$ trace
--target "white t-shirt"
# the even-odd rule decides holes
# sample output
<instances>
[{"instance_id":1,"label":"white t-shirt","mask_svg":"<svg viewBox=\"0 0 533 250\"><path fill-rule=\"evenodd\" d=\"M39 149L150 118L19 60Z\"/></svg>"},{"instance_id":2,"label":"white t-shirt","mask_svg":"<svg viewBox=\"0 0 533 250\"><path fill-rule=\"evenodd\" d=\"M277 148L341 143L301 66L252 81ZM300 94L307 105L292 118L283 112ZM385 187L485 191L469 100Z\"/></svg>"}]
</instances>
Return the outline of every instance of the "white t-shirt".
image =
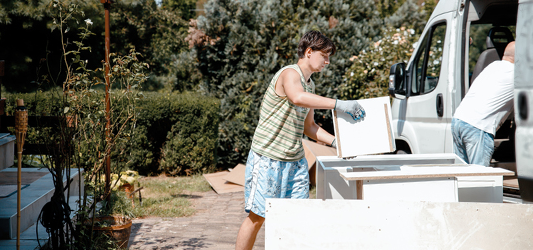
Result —
<instances>
[{"instance_id":1,"label":"white t-shirt","mask_svg":"<svg viewBox=\"0 0 533 250\"><path fill-rule=\"evenodd\" d=\"M475 127L494 135L502 120L507 117L508 113L513 109L514 85L514 64L508 61L496 61L488 65L479 75L475 80L464 98L455 112L454 117L470 124Z\"/></svg>"}]
</instances>

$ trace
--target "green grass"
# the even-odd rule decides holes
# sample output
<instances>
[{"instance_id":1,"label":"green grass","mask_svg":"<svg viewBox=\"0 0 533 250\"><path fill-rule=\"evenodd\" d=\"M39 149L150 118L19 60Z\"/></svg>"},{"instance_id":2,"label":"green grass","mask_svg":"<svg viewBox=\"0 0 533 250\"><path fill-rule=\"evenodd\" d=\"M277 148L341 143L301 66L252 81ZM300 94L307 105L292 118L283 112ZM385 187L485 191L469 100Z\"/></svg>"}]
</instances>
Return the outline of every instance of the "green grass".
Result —
<instances>
[{"instance_id":1,"label":"green grass","mask_svg":"<svg viewBox=\"0 0 533 250\"><path fill-rule=\"evenodd\" d=\"M167 177L163 176L153 177L144 177L139 179L139 184L134 188L142 187L142 198L143 202L142 207L139 203L139 197L137 192L135 195L135 207L132 211L131 217L135 217L139 218L146 217L185 217L193 215L196 212L190 201L192 192L203 192L210 191L211 187L202 175L187 177ZM130 200L129 205L132 205Z\"/></svg>"},{"instance_id":2,"label":"green grass","mask_svg":"<svg viewBox=\"0 0 533 250\"><path fill-rule=\"evenodd\" d=\"M143 202L142 207L139 203L139 197L137 192L135 196L135 207L132 208L130 199L126 198L125 193L118 193L122 197L116 204L114 210L115 213L126 215L133 218L152 217L185 217L194 215L196 211L190 201L193 192L206 192L212 190L209 184L201 174L189 177L167 177L163 176L151 177L144 177L139 179L139 184L134 188L142 187L142 198ZM310 186L310 199L316 199L316 186Z\"/></svg>"}]
</instances>

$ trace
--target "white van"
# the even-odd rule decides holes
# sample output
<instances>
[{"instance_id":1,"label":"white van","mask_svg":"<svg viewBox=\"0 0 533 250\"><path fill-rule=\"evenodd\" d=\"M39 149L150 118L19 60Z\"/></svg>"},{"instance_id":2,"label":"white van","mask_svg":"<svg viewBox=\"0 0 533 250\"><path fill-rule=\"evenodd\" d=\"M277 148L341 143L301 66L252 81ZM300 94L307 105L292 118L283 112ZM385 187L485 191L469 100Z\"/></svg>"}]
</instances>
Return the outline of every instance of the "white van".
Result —
<instances>
[{"instance_id":1,"label":"white van","mask_svg":"<svg viewBox=\"0 0 533 250\"><path fill-rule=\"evenodd\" d=\"M515 54L515 96L514 100L515 116L517 126L516 133L516 161L519 185L522 199L528 201L533 202L533 0L521 1L520 2L517 20Z\"/></svg>"},{"instance_id":2,"label":"white van","mask_svg":"<svg viewBox=\"0 0 533 250\"><path fill-rule=\"evenodd\" d=\"M453 153L453 138L451 132L451 122L454 112L469 89L470 85L482 69L493 61L501 59L505 46L517 37L516 54L516 90L522 97L515 98L515 107L533 102L533 96L531 92L531 83L533 67L533 13L532 0L522 1L512 0L440 0L426 26L407 65L400 63L393 65L391 69L389 92L393 98L392 105L393 128L396 141L397 153ZM515 133L516 125L529 125L529 130L520 127L516 132L518 161L520 165L521 154L529 155L527 161L531 164L528 174L533 185L533 136L531 111L515 108L517 118L512 113L501 126L495 135L495 152L493 156L494 162L515 162ZM520 4L519 22L520 28L517 28L517 15ZM529 120L523 118L523 112L529 113ZM517 66L525 61L530 64ZM526 134L528 139L520 137Z\"/></svg>"}]
</instances>

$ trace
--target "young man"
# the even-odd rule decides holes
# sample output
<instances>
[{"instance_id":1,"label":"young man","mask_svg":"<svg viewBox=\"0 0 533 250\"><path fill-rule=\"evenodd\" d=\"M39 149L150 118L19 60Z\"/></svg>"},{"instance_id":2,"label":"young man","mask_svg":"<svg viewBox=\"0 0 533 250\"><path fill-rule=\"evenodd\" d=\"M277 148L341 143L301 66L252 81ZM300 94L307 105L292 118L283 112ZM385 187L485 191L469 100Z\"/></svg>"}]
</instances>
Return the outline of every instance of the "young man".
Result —
<instances>
[{"instance_id":1,"label":"young man","mask_svg":"<svg viewBox=\"0 0 533 250\"><path fill-rule=\"evenodd\" d=\"M498 128L513 109L514 91L514 60L515 42L511 42L506 47L501 61L494 61L485 68L474 81L472 85L456 110L452 122L452 133L454 141L454 152L468 164L477 164L489 167L494 149L494 137Z\"/></svg>"},{"instance_id":2,"label":"young man","mask_svg":"<svg viewBox=\"0 0 533 250\"><path fill-rule=\"evenodd\" d=\"M356 100L344 101L322 97L314 94L315 85L309 77L315 72L320 72L329 62L329 57L335 54L336 48L332 41L317 31L309 31L301 39L298 46L298 63L284 67L275 74L264 96L260 111L260 119L253 138L251 149L247 159L245 179L245 211L250 213L242 224L237 237L236 249L252 249L257 235L265 219L265 198L282 198L305 199L309 197L309 183L308 168L302 144L302 137L303 133L312 139L336 146L335 137L317 125L314 120L314 109L334 109L349 113L355 120L364 117L364 110Z\"/></svg>"}]
</instances>

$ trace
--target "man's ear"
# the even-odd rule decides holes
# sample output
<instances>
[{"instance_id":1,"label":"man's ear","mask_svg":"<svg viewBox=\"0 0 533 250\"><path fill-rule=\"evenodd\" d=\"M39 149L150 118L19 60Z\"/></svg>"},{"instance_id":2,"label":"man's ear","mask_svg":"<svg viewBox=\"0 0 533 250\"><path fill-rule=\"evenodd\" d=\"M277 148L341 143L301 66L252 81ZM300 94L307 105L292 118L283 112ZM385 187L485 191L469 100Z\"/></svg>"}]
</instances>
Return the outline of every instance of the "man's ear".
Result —
<instances>
[{"instance_id":1,"label":"man's ear","mask_svg":"<svg viewBox=\"0 0 533 250\"><path fill-rule=\"evenodd\" d=\"M310 57L312 50L311 48L307 48L305 51L305 57L310 58Z\"/></svg>"}]
</instances>

